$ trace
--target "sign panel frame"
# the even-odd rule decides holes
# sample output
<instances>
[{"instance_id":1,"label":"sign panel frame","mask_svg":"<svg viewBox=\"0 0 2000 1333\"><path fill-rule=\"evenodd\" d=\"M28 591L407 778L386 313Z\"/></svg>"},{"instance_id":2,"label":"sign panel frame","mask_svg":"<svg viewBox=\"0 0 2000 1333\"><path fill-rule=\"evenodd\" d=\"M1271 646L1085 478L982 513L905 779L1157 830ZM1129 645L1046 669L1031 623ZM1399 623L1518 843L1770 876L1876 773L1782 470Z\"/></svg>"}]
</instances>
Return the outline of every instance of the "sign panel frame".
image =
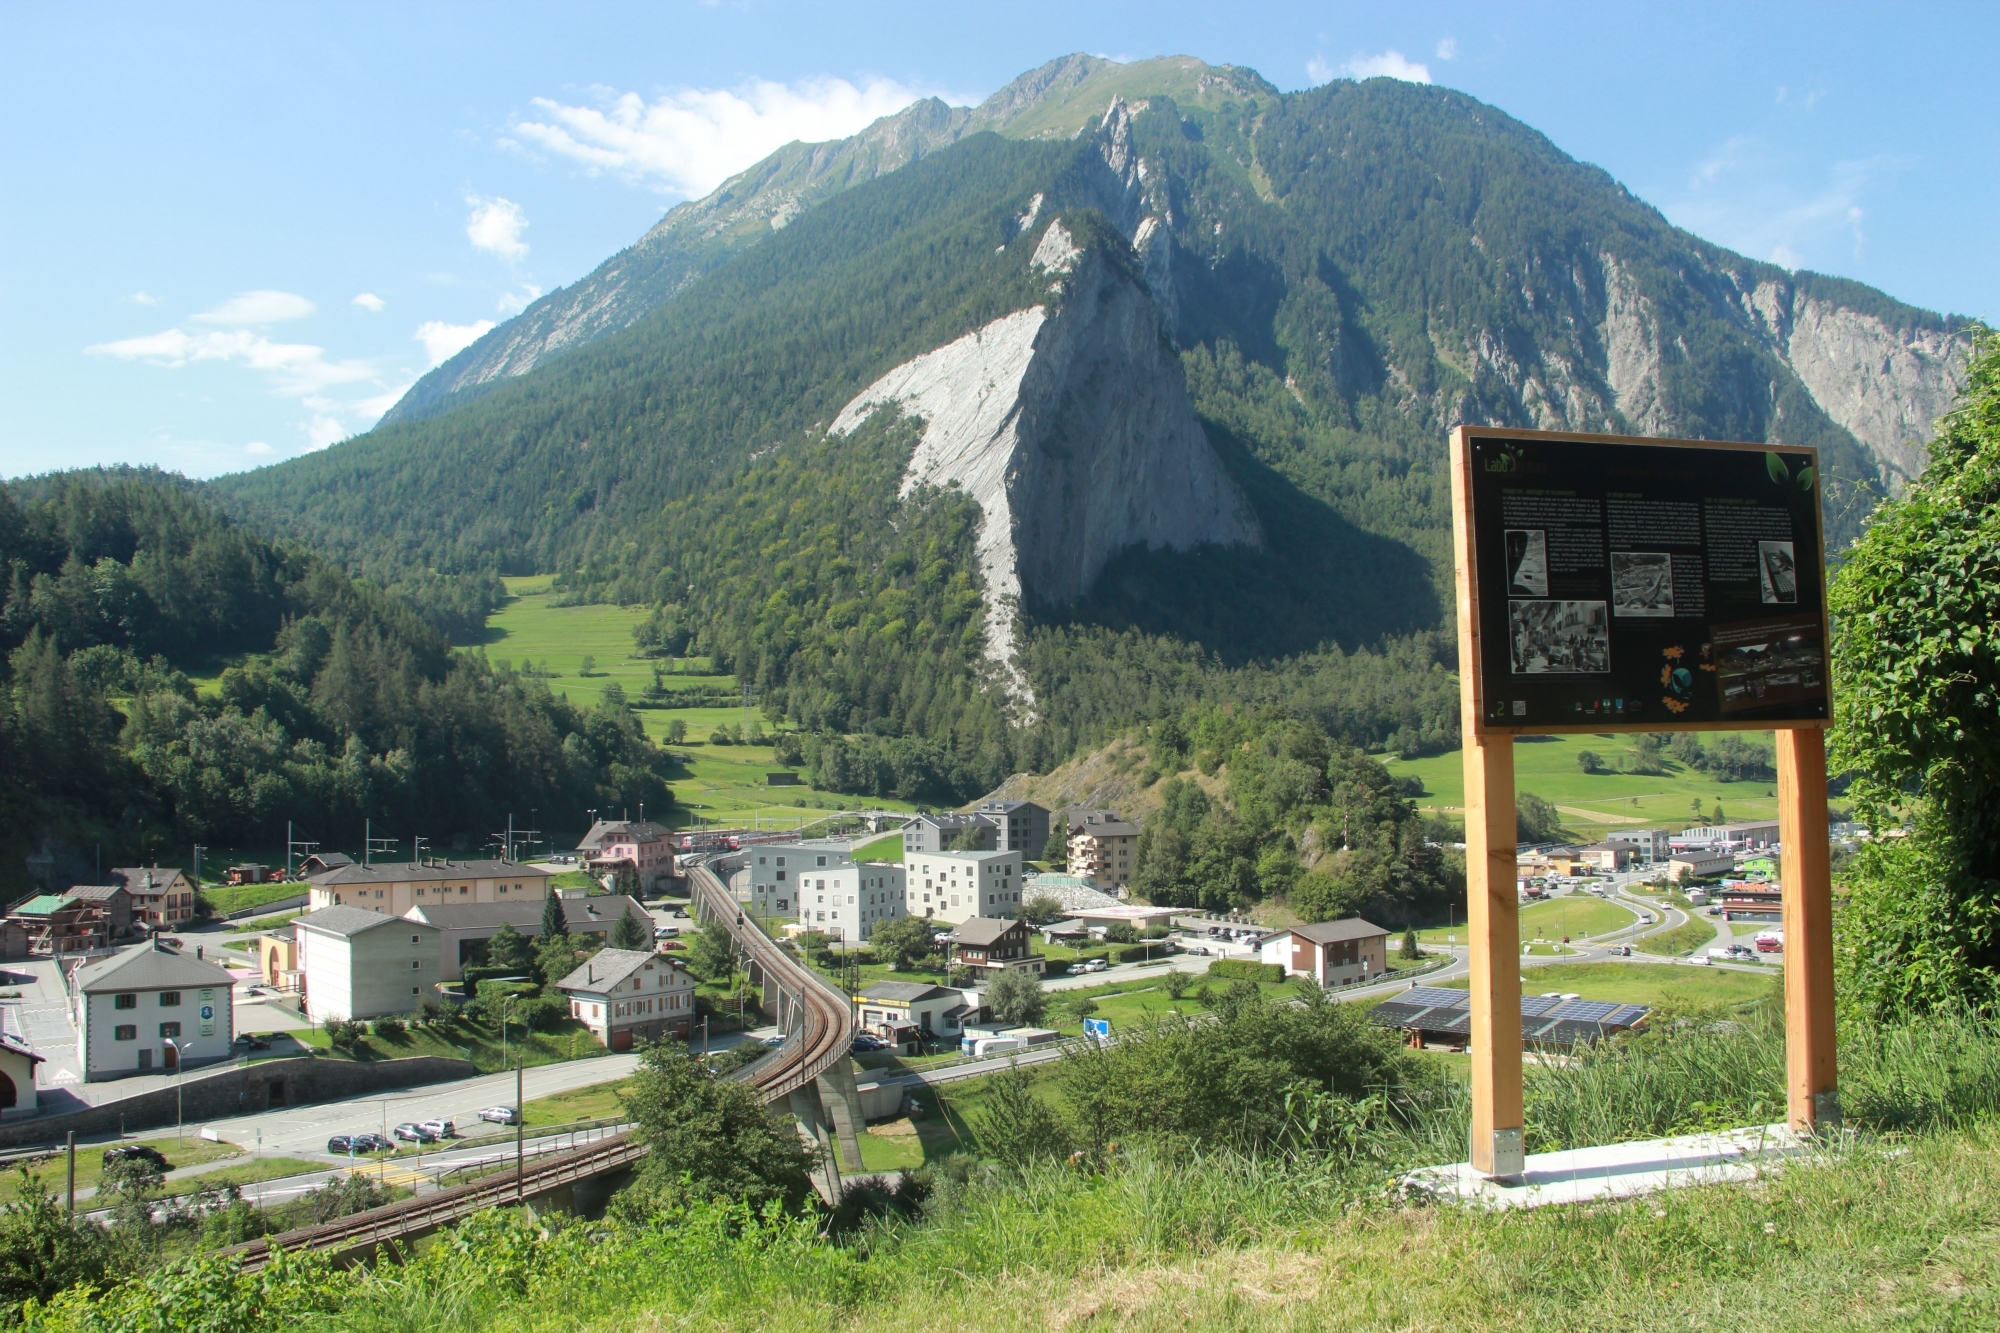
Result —
<instances>
[{"instance_id":1,"label":"sign panel frame","mask_svg":"<svg viewBox=\"0 0 2000 1333\"><path fill-rule=\"evenodd\" d=\"M1811 446L1642 437L1460 425L1452 436L1454 524L1458 530L1461 589L1460 668L1469 699L1463 719L1468 736L1822 729L1830 724L1829 644L1819 450ZM1554 600L1554 581L1577 567L1569 552L1551 552L1548 527L1507 529L1500 514L1502 479L1534 480L1535 453L1565 452L1583 445L1583 460L1593 460L1595 446L1627 453L1607 463L1651 461L1629 450L1687 451L1666 461L1683 474L1674 501L1689 508L1687 473L1708 463L1712 475L1765 476L1811 523L1810 539L1759 543L1773 548L1774 563L1791 556L1793 613L1775 601L1762 565L1755 567L1771 611L1759 618L1754 607L1722 610L1726 623L1676 621L1678 642L1654 645L1661 610L1635 602L1620 610L1614 579L1623 572L1642 585L1647 575L1670 616L1676 591L1698 602L1712 586L1708 514L1696 516L1698 537L1676 549L1698 551L1692 584L1684 571L1676 580L1670 555L1610 551L1603 509L1598 510L1601 600ZM1790 628L1807 641L1816 633L1819 655L1800 676L1818 675L1817 686L1774 705L1726 703L1719 680L1733 655L1749 658L1770 635ZM1590 622L1568 635L1569 649L1579 660L1552 668L1546 678L1495 669L1513 665L1507 633L1517 605L1531 612L1547 606ZM1577 496L1576 478L1551 471L1547 487L1509 488L1523 495ZM1551 692L1582 693L1595 684L1603 699L1571 703L1572 712L1555 717ZM1645 681L1628 658L1635 642L1648 642ZM1518 473L1482 467L1498 452ZM1527 578L1522 600L1509 599L1510 579ZM1731 634L1758 642L1731 655ZM1713 497L1717 504L1747 503L1724 493L1726 484ZM1584 522L1555 538L1590 536ZM1637 492L1617 497L1628 505L1648 503ZM1767 672L1756 681L1759 691L1780 675ZM1585 506L1602 505L1602 494L1583 497ZM1631 570L1618 570L1615 556L1625 556ZM1517 636L1530 632L1525 612ZM1534 501L1552 509L1559 500Z\"/></svg>"}]
</instances>

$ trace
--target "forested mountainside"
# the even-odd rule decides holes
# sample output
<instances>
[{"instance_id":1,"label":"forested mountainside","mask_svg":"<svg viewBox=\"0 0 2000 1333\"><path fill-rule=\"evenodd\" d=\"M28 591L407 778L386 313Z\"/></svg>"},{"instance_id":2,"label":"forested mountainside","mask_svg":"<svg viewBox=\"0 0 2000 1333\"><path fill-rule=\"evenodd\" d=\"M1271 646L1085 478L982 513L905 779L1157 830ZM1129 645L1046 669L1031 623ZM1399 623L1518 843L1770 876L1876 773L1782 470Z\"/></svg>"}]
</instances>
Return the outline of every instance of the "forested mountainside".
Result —
<instances>
[{"instance_id":1,"label":"forested mountainside","mask_svg":"<svg viewBox=\"0 0 2000 1333\"><path fill-rule=\"evenodd\" d=\"M309 836L353 836L365 817L391 821L396 836L483 843L495 811L669 802L666 761L627 711L613 705L583 714L532 681L448 650L447 638L407 603L295 546L272 543L231 523L189 482L150 470L65 473L0 488L0 563L7 575L0 615L0 896L19 896L27 853L48 850L64 883L87 874L97 853L108 866L190 842L279 844L289 818ZM209 693L197 691L187 672L247 654Z\"/></svg>"},{"instance_id":2,"label":"forested mountainside","mask_svg":"<svg viewBox=\"0 0 2000 1333\"><path fill-rule=\"evenodd\" d=\"M708 228L704 263L630 298L652 313L454 400L445 411L217 485L247 514L352 567L422 579L482 572L552 572L577 595L654 603L656 627L754 679L768 710L847 741L860 775L925 769L967 796L1019 768L1045 768L1112 730L1206 698L1276 706L1353 740L1419 750L1455 738L1444 439L1452 423L1478 422L1807 443L1822 447L1832 538L1849 541L1874 503L1915 471L1930 419L1950 405L1967 339L1959 324L1842 281L1786 272L1703 243L1525 126L1461 93L1376 79L1280 96L1252 74L1179 59L1130 65L1061 62L1021 81L986 119L913 110L843 144L786 150L642 242ZM1246 514L1163 524L1140 506L1075 510L1106 557L1084 593L1044 572L1049 496L1030 483L1041 468L1113 498L1130 475L1132 413L1114 400L1136 381L1168 412L1183 396L1200 438L1160 424L1179 476L1227 475L1200 493ZM1067 416L1125 423L1078 441L1034 426ZM926 116L950 130L916 147Z\"/></svg>"}]
</instances>

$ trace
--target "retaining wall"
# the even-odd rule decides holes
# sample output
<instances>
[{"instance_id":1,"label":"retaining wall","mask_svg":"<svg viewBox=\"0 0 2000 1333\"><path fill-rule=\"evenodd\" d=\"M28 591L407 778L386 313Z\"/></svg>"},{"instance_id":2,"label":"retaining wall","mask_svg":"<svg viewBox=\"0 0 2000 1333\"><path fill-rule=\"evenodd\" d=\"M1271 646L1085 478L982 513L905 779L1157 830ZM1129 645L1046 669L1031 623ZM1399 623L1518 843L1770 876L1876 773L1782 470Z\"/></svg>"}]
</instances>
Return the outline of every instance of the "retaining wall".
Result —
<instances>
[{"instance_id":1,"label":"retaining wall","mask_svg":"<svg viewBox=\"0 0 2000 1333\"><path fill-rule=\"evenodd\" d=\"M470 1061L430 1056L374 1062L360 1062L304 1057L260 1061L187 1078L178 1089L181 1121L190 1126L275 1108L339 1100L380 1091L475 1077L478 1071ZM174 1125L178 1090L169 1086L88 1108L0 1124L0 1150L61 1142L72 1129L82 1138Z\"/></svg>"}]
</instances>

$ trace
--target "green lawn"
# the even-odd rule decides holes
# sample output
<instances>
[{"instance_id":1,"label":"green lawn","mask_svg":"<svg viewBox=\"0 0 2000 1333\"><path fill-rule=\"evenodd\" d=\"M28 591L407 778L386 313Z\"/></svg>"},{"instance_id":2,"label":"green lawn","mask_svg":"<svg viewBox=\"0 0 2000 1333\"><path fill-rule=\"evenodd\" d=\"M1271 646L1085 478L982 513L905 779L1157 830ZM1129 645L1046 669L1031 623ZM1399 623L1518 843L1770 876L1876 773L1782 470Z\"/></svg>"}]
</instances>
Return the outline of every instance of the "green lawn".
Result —
<instances>
[{"instance_id":1,"label":"green lawn","mask_svg":"<svg viewBox=\"0 0 2000 1333\"><path fill-rule=\"evenodd\" d=\"M203 1140L191 1127L179 1141L173 1134L140 1140L122 1141L117 1145L102 1143L78 1146L76 1153L76 1186L79 1191L97 1186L101 1181L103 1152L109 1147L142 1144L158 1149L174 1167L192 1166L241 1155L245 1152L238 1144ZM39 1177L43 1187L61 1195L67 1185L64 1152L58 1152L29 1162L30 1174ZM20 1173L10 1170L0 1181L0 1203L11 1203L19 1198Z\"/></svg>"},{"instance_id":2,"label":"green lawn","mask_svg":"<svg viewBox=\"0 0 2000 1333\"><path fill-rule=\"evenodd\" d=\"M334 1051L323 1028L303 1029L286 1034L326 1056L338 1059L378 1060L428 1056L471 1059L480 1072L501 1072L517 1063L533 1066L601 1056L607 1053L582 1025L566 1019L558 1030L523 1034L517 1022L504 1045L497 1025L466 1021L448 1029L413 1028L394 1036L368 1036L349 1051Z\"/></svg>"},{"instance_id":3,"label":"green lawn","mask_svg":"<svg viewBox=\"0 0 2000 1333\"><path fill-rule=\"evenodd\" d=\"M1559 939L1567 933L1572 939L1629 931L1637 917L1633 911L1616 903L1585 894L1575 894L1523 905L1519 913L1519 938L1525 942L1547 939ZM1467 925L1461 918L1455 926L1436 926L1419 932L1420 944L1467 943Z\"/></svg>"},{"instance_id":4,"label":"green lawn","mask_svg":"<svg viewBox=\"0 0 2000 1333\"><path fill-rule=\"evenodd\" d=\"M1778 983L1776 975L1763 976L1737 971L1660 964L1581 963L1540 966L1522 972L1523 994L1537 995L1553 991L1573 992L1585 999L1659 1006L1738 1005L1753 1002L1770 995ZM1470 984L1465 978L1438 984L1463 989Z\"/></svg>"},{"instance_id":5,"label":"green lawn","mask_svg":"<svg viewBox=\"0 0 2000 1333\"><path fill-rule=\"evenodd\" d=\"M524 1123L530 1129L624 1115L624 1108L617 1094L629 1085L626 1079L574 1089L546 1097L531 1100L523 1107Z\"/></svg>"},{"instance_id":6,"label":"green lawn","mask_svg":"<svg viewBox=\"0 0 2000 1333\"><path fill-rule=\"evenodd\" d=\"M891 862L901 862L903 855L902 834L898 832L879 838L855 848L852 854L856 861Z\"/></svg>"},{"instance_id":7,"label":"green lawn","mask_svg":"<svg viewBox=\"0 0 2000 1333\"><path fill-rule=\"evenodd\" d=\"M1707 946L1716 938L1715 929L1706 919L1694 917L1682 925L1640 941L1638 947L1645 952L1663 955L1687 954Z\"/></svg>"},{"instance_id":8,"label":"green lawn","mask_svg":"<svg viewBox=\"0 0 2000 1333\"><path fill-rule=\"evenodd\" d=\"M1677 830L1693 823L1707 823L1718 801L1731 821L1776 816L1775 784L1725 783L1670 763L1666 774L1657 776L1583 772L1576 761L1580 751L1593 750L1609 763L1629 748L1623 737L1604 735L1567 735L1518 740L1514 747L1516 791L1535 793L1557 805L1568 828L1593 839L1620 827L1662 827ZM1422 778L1425 794L1417 799L1420 809L1463 821L1463 771L1460 751L1412 760L1384 759L1392 775ZM1747 734L1752 743L1771 745L1771 732ZM1694 819L1691 802L1701 800L1702 817Z\"/></svg>"},{"instance_id":9,"label":"green lawn","mask_svg":"<svg viewBox=\"0 0 2000 1333\"><path fill-rule=\"evenodd\" d=\"M202 889L201 895L215 914L221 915L299 896L307 891L307 886L301 881L232 886L213 886Z\"/></svg>"}]
</instances>

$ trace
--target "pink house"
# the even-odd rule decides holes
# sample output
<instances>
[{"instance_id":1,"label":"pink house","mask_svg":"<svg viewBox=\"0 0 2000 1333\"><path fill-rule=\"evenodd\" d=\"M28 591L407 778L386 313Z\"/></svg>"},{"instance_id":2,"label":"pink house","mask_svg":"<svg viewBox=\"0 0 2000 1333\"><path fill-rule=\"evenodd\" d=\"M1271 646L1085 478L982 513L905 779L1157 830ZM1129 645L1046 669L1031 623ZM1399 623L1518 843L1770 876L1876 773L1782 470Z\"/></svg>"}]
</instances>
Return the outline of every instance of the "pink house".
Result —
<instances>
[{"instance_id":1,"label":"pink house","mask_svg":"<svg viewBox=\"0 0 2000 1333\"><path fill-rule=\"evenodd\" d=\"M650 895L668 886L674 875L674 852L671 833L665 827L649 821L598 820L577 847L591 873L602 875L630 866L638 875L640 893Z\"/></svg>"}]
</instances>

